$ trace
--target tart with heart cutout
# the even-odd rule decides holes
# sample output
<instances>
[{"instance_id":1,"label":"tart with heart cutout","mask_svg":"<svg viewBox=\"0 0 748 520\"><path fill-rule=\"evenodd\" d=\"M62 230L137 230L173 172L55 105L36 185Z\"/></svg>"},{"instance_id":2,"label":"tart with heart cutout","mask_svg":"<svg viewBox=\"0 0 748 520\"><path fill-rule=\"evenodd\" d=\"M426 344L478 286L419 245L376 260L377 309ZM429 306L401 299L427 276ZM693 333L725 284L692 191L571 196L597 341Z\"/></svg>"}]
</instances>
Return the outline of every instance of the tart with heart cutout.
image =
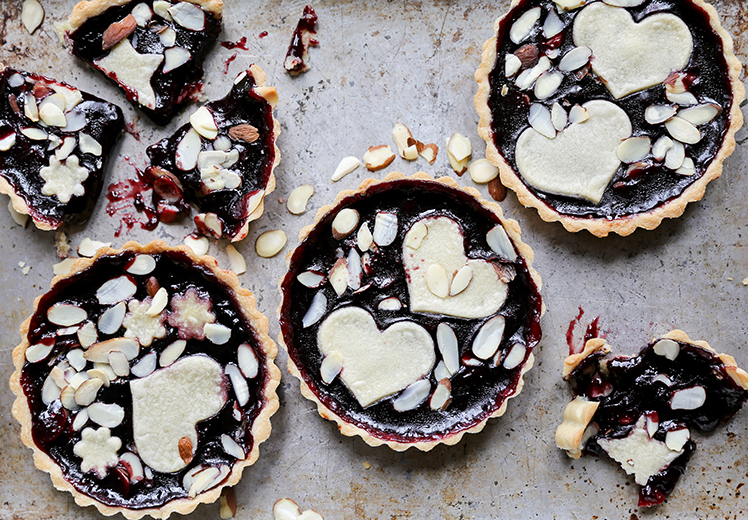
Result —
<instances>
[{"instance_id":1,"label":"tart with heart cutout","mask_svg":"<svg viewBox=\"0 0 748 520\"><path fill-rule=\"evenodd\" d=\"M276 143L281 127L272 114L278 98L275 88L265 86L265 74L257 65L251 65L248 70L238 75L228 95L223 99L210 102L196 110L189 118L190 122L177 130L171 137L163 139L146 150L151 162L145 173L153 184L155 209L160 219L168 222L182 217L190 210L186 203L195 204L201 212L194 219L199 231L206 236L218 238L224 236L233 241L245 239L251 222L263 214L265 196L275 189L274 170L281 158Z\"/></svg>"},{"instance_id":2,"label":"tart with heart cutout","mask_svg":"<svg viewBox=\"0 0 748 520\"><path fill-rule=\"evenodd\" d=\"M35 301L33 314L21 326L22 343L12 351L15 369L9 384L16 397L12 414L22 425L22 441L33 450L36 467L49 473L56 488L71 492L79 506L93 505L106 516L121 513L131 520L147 515L164 519L174 512L188 514L200 504L217 501L223 487L236 485L244 469L258 460L259 446L270 435L270 417L277 409L280 372L274 363L277 347L268 335L268 320L256 309L254 295L239 286L236 274L219 269L213 257L197 257L185 246L171 247L158 240L143 246L130 241L121 249L101 248L94 258L76 260L69 274L55 277L48 292Z\"/></svg>"},{"instance_id":3,"label":"tart with heart cutout","mask_svg":"<svg viewBox=\"0 0 748 520\"><path fill-rule=\"evenodd\" d=\"M587 341L582 352L568 357L564 365L564 379L570 383L576 397L564 410L564 419L556 433L556 444L572 458L578 459L583 452L598 456L606 456L619 464L627 474L633 475L639 490L639 507L659 505L670 495L696 449L691 431L711 431L732 417L742 406L748 396L748 373L737 367L732 356L717 353L705 341L692 341L683 331L675 330L652 341L635 357L609 356L612 348L603 338L594 338Z\"/></svg>"},{"instance_id":4,"label":"tart with heart cutout","mask_svg":"<svg viewBox=\"0 0 748 520\"><path fill-rule=\"evenodd\" d=\"M336 422L344 436L360 435L371 446L386 444L398 452L413 447L426 451L441 443L454 445L467 433L481 432L489 418L503 415L508 401L522 390L524 373L533 366L533 349L542 337L539 322L543 310L539 277L532 267L533 251L521 241L518 223L503 217L498 204L483 200L475 188L460 188L454 180L445 177L437 180L422 172L409 177L394 172L381 181L366 179L356 191L341 191L332 205L319 210L314 224L302 230L299 245L288 257L289 272L281 279L280 340L289 353L288 370L300 380L302 395L316 403L320 415Z\"/></svg>"},{"instance_id":5,"label":"tart with heart cutout","mask_svg":"<svg viewBox=\"0 0 748 520\"><path fill-rule=\"evenodd\" d=\"M220 33L223 4L221 0L168 1L164 0L84 0L76 5L69 17L61 26L72 53L110 78L126 93L127 98L157 124L167 124L181 105L195 98L202 89L203 63L205 55Z\"/></svg>"},{"instance_id":6,"label":"tart with heart cutout","mask_svg":"<svg viewBox=\"0 0 748 520\"><path fill-rule=\"evenodd\" d=\"M12 208L20 214L29 215L36 226L43 230L54 230L65 224L81 224L89 218L102 187L104 170L110 154L124 127L124 119L120 108L65 83L32 73L4 67L0 64L0 172L0 192L10 196Z\"/></svg>"},{"instance_id":7,"label":"tart with heart cutout","mask_svg":"<svg viewBox=\"0 0 748 520\"><path fill-rule=\"evenodd\" d=\"M568 231L586 230L599 237L614 233L626 236L638 228L655 229L663 219L680 217L688 203L702 199L707 184L721 175L723 161L735 150L734 134L743 123L739 106L745 95L739 76L742 66L735 56L731 38L720 25L715 9L701 0L513 0L511 10L494 24L496 35L484 44L481 65L475 75L480 87L474 102L480 116L479 133L487 144L487 158L500 168L501 183L514 190L523 205L536 208L544 221L560 221Z\"/></svg>"}]
</instances>

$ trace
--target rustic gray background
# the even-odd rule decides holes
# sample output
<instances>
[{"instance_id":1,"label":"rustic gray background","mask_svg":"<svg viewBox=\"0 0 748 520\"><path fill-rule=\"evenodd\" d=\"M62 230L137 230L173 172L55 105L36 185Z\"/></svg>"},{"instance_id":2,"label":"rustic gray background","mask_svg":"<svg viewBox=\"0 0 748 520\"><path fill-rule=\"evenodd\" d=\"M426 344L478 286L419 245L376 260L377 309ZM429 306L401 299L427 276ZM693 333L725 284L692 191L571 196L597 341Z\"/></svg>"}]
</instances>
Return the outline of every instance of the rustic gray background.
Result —
<instances>
[{"instance_id":1,"label":"rustic gray background","mask_svg":"<svg viewBox=\"0 0 748 520\"><path fill-rule=\"evenodd\" d=\"M281 408L273 418L273 435L261 448L260 458L236 487L239 519L271 518L272 503L286 496L333 519L637 518L745 518L748 508L741 488L748 478L747 412L710 435L697 435L698 450L667 504L647 511L637 510L635 484L609 461L586 458L574 463L555 447L553 435L570 394L559 373L568 349L564 333L580 305L585 312L582 324L599 315L603 332L619 352L634 353L652 337L678 327L734 356L742 367L748 367L746 312L748 265L747 148L739 144L720 179L710 185L704 201L690 205L682 218L664 222L656 231L636 231L632 236L597 239L587 233L569 234L560 225L541 222L535 211L521 207L511 193L502 207L522 224L524 240L534 248L548 311L542 321L544 335L523 393L510 403L508 413L454 447L440 447L429 453L370 448L357 438L345 438L300 395L297 382L285 372L286 354L277 358L284 374L280 388ZM361 155L371 145L391 143L391 131L396 120L407 124L418 139L443 145L447 136L459 131L472 140L475 158L483 157L485 148L477 133L477 116L472 104L482 43L492 35L493 20L506 11L509 2L460 1L387 2L317 1L320 47L311 49L311 71L295 79L283 72L282 60L304 2L226 0L223 41L247 37L249 51L240 51L224 76L225 60L235 52L217 46L206 60L206 98L223 97L235 75L251 63L258 63L278 89L282 160L276 174L278 186L246 240L237 247L247 259L248 272L239 279L258 296L260 310L271 318L271 336L277 337L278 278L285 272L284 254L296 244L300 228L311 223L315 210L331 201L340 189L356 187L367 174L362 168L333 185L329 179L342 156ZM2 1L0 61L64 80L121 105L140 133L140 141L125 134L109 167L107 184L134 176L134 168L145 165L145 148L186 122L189 108L165 128L155 127L132 108L122 93L67 54L54 35L53 23L67 17L74 0L41 0L47 13L41 29L30 37L20 24L20 1ZM18 326L31 311L33 300L48 288L55 256L54 234L17 226L3 208L0 213L0 282L5 300L0 308L0 381L7 381L12 372L11 351L19 340ZM90 519L99 516L94 508L79 509L68 494L54 490L48 476L34 468L31 453L19 440L19 426L11 416L12 395L4 382L0 388L0 519ZM102 199L88 224L68 230L73 247L87 236L119 246L129 239L161 238L177 245L191 230L191 224L163 225L151 234L138 228L115 238L121 219L108 216ZM741 0L715 1L724 25L736 38L737 56L746 64L748 5ZM256 256L253 241L263 231L279 228L286 231L290 240L282 254L269 260ZM302 183L314 183L316 190L306 215L292 217L278 200ZM443 149L434 165L397 159L386 171L412 173L422 169L435 176L452 175ZM190 518L218 518L218 505L201 505ZM223 241L210 247L222 267L228 267ZM32 267L24 276L18 262ZM473 185L467 175L458 182ZM748 138L742 129L738 143Z\"/></svg>"}]
</instances>

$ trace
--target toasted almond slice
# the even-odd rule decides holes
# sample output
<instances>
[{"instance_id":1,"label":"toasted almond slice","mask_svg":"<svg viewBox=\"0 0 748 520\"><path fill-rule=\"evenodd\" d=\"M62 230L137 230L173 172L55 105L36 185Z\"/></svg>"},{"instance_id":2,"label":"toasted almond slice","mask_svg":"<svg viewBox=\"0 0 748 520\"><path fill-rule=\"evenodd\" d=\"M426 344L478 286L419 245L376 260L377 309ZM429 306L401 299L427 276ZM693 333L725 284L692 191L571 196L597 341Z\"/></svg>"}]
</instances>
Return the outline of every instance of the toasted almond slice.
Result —
<instances>
[{"instance_id":1,"label":"toasted almond slice","mask_svg":"<svg viewBox=\"0 0 748 520\"><path fill-rule=\"evenodd\" d=\"M468 138L458 133L454 133L447 141L447 150L457 161L461 161L471 156L472 152L471 142Z\"/></svg>"},{"instance_id":2,"label":"toasted almond slice","mask_svg":"<svg viewBox=\"0 0 748 520\"><path fill-rule=\"evenodd\" d=\"M691 176L695 175L695 165L692 159L688 157L685 157L681 166L675 172L680 175L687 176Z\"/></svg>"},{"instance_id":3,"label":"toasted almond slice","mask_svg":"<svg viewBox=\"0 0 748 520\"><path fill-rule=\"evenodd\" d=\"M97 378L93 378L85 381L79 386L74 395L75 402L80 406L87 406L91 404L95 401L99 390L104 384L103 380Z\"/></svg>"},{"instance_id":4,"label":"toasted almond slice","mask_svg":"<svg viewBox=\"0 0 748 520\"><path fill-rule=\"evenodd\" d=\"M108 353L108 362L117 377L125 377L129 375L130 369L129 362L126 355L122 352L117 350L114 350Z\"/></svg>"},{"instance_id":5,"label":"toasted almond slice","mask_svg":"<svg viewBox=\"0 0 748 520\"><path fill-rule=\"evenodd\" d=\"M416 144L418 153L431 164L434 164L438 154L439 147L434 143L425 144L419 141Z\"/></svg>"},{"instance_id":6,"label":"toasted almond slice","mask_svg":"<svg viewBox=\"0 0 748 520\"><path fill-rule=\"evenodd\" d=\"M289 212L295 215L301 215L306 211L308 202L314 193L314 186L310 184L303 184L292 191L288 197L286 205Z\"/></svg>"},{"instance_id":7,"label":"toasted almond slice","mask_svg":"<svg viewBox=\"0 0 748 520\"><path fill-rule=\"evenodd\" d=\"M392 244L397 236L398 228L398 221L397 217L394 213L384 212L378 212L375 218L374 230L372 234L373 240L378 246L383 247Z\"/></svg>"},{"instance_id":8,"label":"toasted almond slice","mask_svg":"<svg viewBox=\"0 0 748 520\"><path fill-rule=\"evenodd\" d=\"M346 258L339 258L333 266L329 274L328 279L330 284L333 288L338 296L341 296L346 290L348 286L348 275L347 262Z\"/></svg>"},{"instance_id":9,"label":"toasted almond slice","mask_svg":"<svg viewBox=\"0 0 748 520\"><path fill-rule=\"evenodd\" d=\"M710 122L716 117L722 113L722 108L715 104L704 104L681 110L678 112L678 116L696 126Z\"/></svg>"},{"instance_id":10,"label":"toasted almond slice","mask_svg":"<svg viewBox=\"0 0 748 520\"><path fill-rule=\"evenodd\" d=\"M559 63L558 67L560 71L570 72L578 69L584 66L589 62L592 52L590 48L581 45L580 47L576 47L564 55L564 56Z\"/></svg>"},{"instance_id":11,"label":"toasted almond slice","mask_svg":"<svg viewBox=\"0 0 748 520\"><path fill-rule=\"evenodd\" d=\"M390 165L395 159L396 155L388 145L371 146L364 155L363 159L367 169L372 172L380 170Z\"/></svg>"},{"instance_id":12,"label":"toasted almond slice","mask_svg":"<svg viewBox=\"0 0 748 520\"><path fill-rule=\"evenodd\" d=\"M343 368L343 359L341 355L338 351L333 351L325 356L320 366L320 371L323 382L328 385L336 378Z\"/></svg>"},{"instance_id":13,"label":"toasted almond slice","mask_svg":"<svg viewBox=\"0 0 748 520\"><path fill-rule=\"evenodd\" d=\"M407 160L414 160L418 157L418 153L415 140L412 135L411 131L403 124L398 121L393 129L393 138L400 156Z\"/></svg>"},{"instance_id":14,"label":"toasted almond slice","mask_svg":"<svg viewBox=\"0 0 748 520\"><path fill-rule=\"evenodd\" d=\"M667 130L671 137L685 144L697 144L701 139L701 133L696 126L677 115L664 123Z\"/></svg>"},{"instance_id":15,"label":"toasted almond slice","mask_svg":"<svg viewBox=\"0 0 748 520\"><path fill-rule=\"evenodd\" d=\"M36 29L41 25L44 17L44 10L41 5L37 0L25 0L22 7L21 19L24 26L29 33L29 34L33 34Z\"/></svg>"},{"instance_id":16,"label":"toasted almond slice","mask_svg":"<svg viewBox=\"0 0 748 520\"><path fill-rule=\"evenodd\" d=\"M665 166L672 170L676 170L681 167L685 159L685 147L679 140L674 140L671 148L667 151L665 159Z\"/></svg>"},{"instance_id":17,"label":"toasted almond slice","mask_svg":"<svg viewBox=\"0 0 748 520\"><path fill-rule=\"evenodd\" d=\"M97 363L109 363L109 354L114 351L118 351L124 354L127 360L135 359L139 353L140 347L138 342L134 339L130 338L121 337L115 338L94 344L84 353L84 357L88 360Z\"/></svg>"},{"instance_id":18,"label":"toasted almond slice","mask_svg":"<svg viewBox=\"0 0 748 520\"><path fill-rule=\"evenodd\" d=\"M620 161L627 164L634 163L643 159L649 154L651 146L649 137L632 137L623 140L617 150L617 156Z\"/></svg>"},{"instance_id":19,"label":"toasted almond slice","mask_svg":"<svg viewBox=\"0 0 748 520\"><path fill-rule=\"evenodd\" d=\"M542 135L550 139L554 139L556 136L556 130L551 119L551 113L544 105L537 103L532 103L530 107L528 120L533 129Z\"/></svg>"},{"instance_id":20,"label":"toasted almond slice","mask_svg":"<svg viewBox=\"0 0 748 520\"><path fill-rule=\"evenodd\" d=\"M271 230L265 232L258 236L255 243L255 248L258 255L265 258L269 258L278 254L284 247L287 241L287 237L284 231L280 230Z\"/></svg>"},{"instance_id":21,"label":"toasted almond slice","mask_svg":"<svg viewBox=\"0 0 748 520\"><path fill-rule=\"evenodd\" d=\"M666 136L662 136L656 141L652 147L652 152L653 156L656 160L661 161L665 159L667 153L673 146L673 142L670 138Z\"/></svg>"},{"instance_id":22,"label":"toasted almond slice","mask_svg":"<svg viewBox=\"0 0 748 520\"><path fill-rule=\"evenodd\" d=\"M500 170L487 159L483 158L472 162L469 167L469 172L472 180L479 184L484 184L489 182L498 176Z\"/></svg>"},{"instance_id":23,"label":"toasted almond slice","mask_svg":"<svg viewBox=\"0 0 748 520\"><path fill-rule=\"evenodd\" d=\"M565 128L568 119L568 115L565 109L558 103L554 103L552 107L551 114L551 119L554 129L559 132Z\"/></svg>"},{"instance_id":24,"label":"toasted almond slice","mask_svg":"<svg viewBox=\"0 0 748 520\"><path fill-rule=\"evenodd\" d=\"M458 270L453 279L450 288L450 296L454 296L460 293L466 289L472 280L473 274L472 268L468 265L464 265L460 270Z\"/></svg>"},{"instance_id":25,"label":"toasted almond slice","mask_svg":"<svg viewBox=\"0 0 748 520\"><path fill-rule=\"evenodd\" d=\"M353 156L343 157L331 178L334 183L338 181L350 173L354 171L361 165L361 161L356 157Z\"/></svg>"},{"instance_id":26,"label":"toasted almond slice","mask_svg":"<svg viewBox=\"0 0 748 520\"><path fill-rule=\"evenodd\" d=\"M505 317L498 315L486 321L473 340L472 349L474 355L479 359L485 360L493 357L499 347L502 340L505 326Z\"/></svg>"},{"instance_id":27,"label":"toasted almond slice","mask_svg":"<svg viewBox=\"0 0 748 520\"><path fill-rule=\"evenodd\" d=\"M540 18L542 11L540 7L535 7L522 14L512 25L509 34L511 41L518 44L527 38Z\"/></svg>"},{"instance_id":28,"label":"toasted almond slice","mask_svg":"<svg viewBox=\"0 0 748 520\"><path fill-rule=\"evenodd\" d=\"M359 215L356 210L349 208L343 208L335 217L331 225L333 238L340 240L344 239L354 231L358 225L359 221Z\"/></svg>"},{"instance_id":29,"label":"toasted almond slice","mask_svg":"<svg viewBox=\"0 0 748 520\"><path fill-rule=\"evenodd\" d=\"M670 105L651 105L645 109L645 119L648 123L653 125L663 123L668 120L676 114L676 108Z\"/></svg>"},{"instance_id":30,"label":"toasted almond slice","mask_svg":"<svg viewBox=\"0 0 748 520\"><path fill-rule=\"evenodd\" d=\"M416 408L420 405L427 399L431 389L431 383L426 379L420 379L407 387L393 402L394 409L401 412L411 410Z\"/></svg>"},{"instance_id":31,"label":"toasted almond slice","mask_svg":"<svg viewBox=\"0 0 748 520\"><path fill-rule=\"evenodd\" d=\"M445 410L451 402L451 384L449 379L442 379L437 385L429 401L429 405L432 410Z\"/></svg>"},{"instance_id":32,"label":"toasted almond slice","mask_svg":"<svg viewBox=\"0 0 748 520\"><path fill-rule=\"evenodd\" d=\"M445 269L440 264L434 263L429 266L426 275L426 283L429 290L431 292L435 295L441 298L446 298L449 294L449 281Z\"/></svg>"},{"instance_id":33,"label":"toasted almond slice","mask_svg":"<svg viewBox=\"0 0 748 520\"><path fill-rule=\"evenodd\" d=\"M87 318L87 312L82 308L72 304L58 303L49 308L47 312L47 319L53 324L65 327L79 324Z\"/></svg>"}]
</instances>

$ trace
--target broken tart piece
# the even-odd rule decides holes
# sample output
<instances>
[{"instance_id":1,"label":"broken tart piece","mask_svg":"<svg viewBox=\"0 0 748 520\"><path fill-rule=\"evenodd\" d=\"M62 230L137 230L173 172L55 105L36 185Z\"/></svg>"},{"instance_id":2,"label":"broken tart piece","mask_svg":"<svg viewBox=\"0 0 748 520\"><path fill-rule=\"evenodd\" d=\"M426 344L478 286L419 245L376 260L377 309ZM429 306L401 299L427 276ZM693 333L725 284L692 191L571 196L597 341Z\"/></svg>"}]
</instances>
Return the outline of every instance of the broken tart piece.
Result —
<instances>
[{"instance_id":1,"label":"broken tart piece","mask_svg":"<svg viewBox=\"0 0 748 520\"><path fill-rule=\"evenodd\" d=\"M21 326L22 343L12 351L15 369L9 384L16 396L12 414L22 424L22 441L33 450L36 466L49 473L56 488L71 492L79 506L94 505L105 515L120 513L131 520L147 515L164 519L174 512L188 514L200 504L217 501L223 487L236 485L244 469L257 461L259 446L270 435L270 416L279 408L275 390L281 375L274 363L277 347L268 335L268 320L256 310L254 295L239 286L235 274L219 269L211 256L196 257L187 247L170 247L158 240L144 246L129 241L121 250L101 248L94 258L76 260L69 274L55 277L48 292L36 300L33 313Z\"/></svg>"},{"instance_id":2,"label":"broken tart piece","mask_svg":"<svg viewBox=\"0 0 748 520\"><path fill-rule=\"evenodd\" d=\"M316 403L321 416L336 422L344 436L360 435L371 446L386 444L398 452L413 447L427 452L438 444L456 445L465 433L481 432L489 418L503 415L509 399L519 394L523 386L523 374L534 365L533 349L542 337L539 322L543 309L540 293L540 278L531 266L533 251L521 241L517 222L504 218L499 205L483 200L474 188L462 189L450 178L435 180L423 172L408 178L395 172L381 181L366 179L356 191L341 191L333 205L320 209L315 224L301 231L301 244L288 256L289 270L280 283L283 300L279 310L281 332L279 339L289 353L288 371L300 379L302 395Z\"/></svg>"},{"instance_id":3,"label":"broken tart piece","mask_svg":"<svg viewBox=\"0 0 748 520\"><path fill-rule=\"evenodd\" d=\"M564 365L564 379L570 382L576 396L566 408L563 422L556 431L556 444L572 458L579 458L583 451L598 456L605 455L619 463L627 474L633 474L639 489L639 507L661 504L672 491L696 448L691 434L692 430L710 431L733 416L741 407L748 396L748 374L736 366L734 359L726 354L718 354L704 341L692 341L683 331L675 330L649 343L636 357L608 356L611 349L605 340L598 338L588 340L583 352L569 356Z\"/></svg>"},{"instance_id":4,"label":"broken tart piece","mask_svg":"<svg viewBox=\"0 0 748 520\"><path fill-rule=\"evenodd\" d=\"M235 242L247 237L250 222L259 218L263 214L265 196L275 189L274 169L281 159L276 143L281 127L273 115L273 109L278 100L275 88L265 86L265 74L258 66L252 65L248 70L238 75L230 92L225 98L207 103L190 116L190 123L183 126L173 135L147 148L150 164L145 173L154 185L154 202L161 221L169 221L183 216L188 210L185 201L196 205L201 211L194 219L201 233L218 238L224 236Z\"/></svg>"},{"instance_id":5,"label":"broken tart piece","mask_svg":"<svg viewBox=\"0 0 748 520\"><path fill-rule=\"evenodd\" d=\"M0 65L0 192L10 196L12 205L16 212L30 215L38 228L45 230L58 229L63 223L80 224L87 220L100 193L103 181L103 172L111 150L120 136L125 123L120 108L63 82Z\"/></svg>"},{"instance_id":6,"label":"broken tart piece","mask_svg":"<svg viewBox=\"0 0 748 520\"><path fill-rule=\"evenodd\" d=\"M742 66L733 53L732 40L719 23L715 9L701 0L647 0L619 1L515 0L510 11L495 22L496 35L484 44L481 66L475 75L480 87L474 102L480 116L479 132L487 144L487 158L499 167L502 183L516 192L521 204L536 208L544 221L560 221L567 230L575 232L584 229L597 236L628 235L638 228L655 229L664 218L679 218L688 203L702 199L707 184L721 175L723 161L735 150L734 134L742 124L740 105L745 93L739 77Z\"/></svg>"},{"instance_id":7,"label":"broken tart piece","mask_svg":"<svg viewBox=\"0 0 748 520\"><path fill-rule=\"evenodd\" d=\"M78 3L62 27L74 55L101 71L124 90L128 99L141 109L157 124L167 124L180 106L196 96L202 88L203 60L210 46L215 42L220 31L223 5L221 0L195 0L170 2L165 0L89 0Z\"/></svg>"}]
</instances>

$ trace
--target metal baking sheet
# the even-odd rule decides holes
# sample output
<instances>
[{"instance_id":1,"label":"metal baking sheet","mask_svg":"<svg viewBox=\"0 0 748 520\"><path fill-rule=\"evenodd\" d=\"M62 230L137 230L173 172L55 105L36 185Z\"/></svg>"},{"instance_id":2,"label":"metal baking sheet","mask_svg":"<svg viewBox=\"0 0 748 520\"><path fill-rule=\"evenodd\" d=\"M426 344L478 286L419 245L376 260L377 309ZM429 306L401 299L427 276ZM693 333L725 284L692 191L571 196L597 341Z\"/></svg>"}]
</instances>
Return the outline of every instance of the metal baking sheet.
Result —
<instances>
[{"instance_id":1,"label":"metal baking sheet","mask_svg":"<svg viewBox=\"0 0 748 520\"><path fill-rule=\"evenodd\" d=\"M357 438L345 438L300 395L297 381L285 373L286 353L277 357L284 374L280 388L281 408L272 419L273 433L236 488L239 519L271 518L272 504L285 496L332 519L647 518L746 518L748 505L742 486L748 479L748 410L710 435L697 435L698 449L668 502L650 511L638 510L634 481L610 462L589 457L572 462L554 445L554 432L570 394L559 373L568 349L565 335L571 320L583 309L582 324L599 315L603 332L618 351L633 354L652 337L677 327L735 357L739 365L748 368L748 285L748 157L746 129L739 131L737 152L726 162L722 178L709 185L704 201L690 205L681 219L666 221L654 231L637 231L632 236L597 239L587 233L569 234L560 225L541 222L535 211L521 207L511 192L502 207L522 225L524 240L536 250L534 265L542 277L547 312L542 321L544 335L522 394L510 402L506 415L452 447L439 447L429 453L372 448ZM311 49L311 71L293 79L281 68L286 48L305 3L298 1L226 1L222 40L235 41L246 35L249 52L216 46L206 60L205 98L223 97L235 75L251 63L260 64L281 96L276 113L282 128L277 184L264 213L238 248L247 260L247 272L239 279L258 296L260 309L271 319L271 336L277 337L278 280L285 270L284 254L296 245L299 229L312 222L315 210L331 201L339 190L356 187L367 174L361 168L333 185L329 179L341 157L362 154L369 146L391 142L391 130L397 120L407 124L419 140L442 144L455 131L471 138L475 158L483 157L485 148L477 133L474 76L483 42L492 35L493 21L508 9L508 1L372 2L345 0L316 1L321 46ZM33 300L48 288L56 258L53 233L18 227L4 209L0 213L1 351L0 386L0 520L98 518L95 508L78 508L69 494L55 491L48 476L34 468L31 452L20 443L18 423L11 417L12 396L6 384L12 371L11 350L19 340L18 326L31 311ZM64 80L121 105L141 139L125 134L108 171L108 184L130 178L145 164L145 148L187 121L188 108L163 129L153 125L127 103L122 93L62 50L52 25L67 16L75 0L41 0L47 12L42 28L30 37L20 25L20 1L3 0L0 24L0 61ZM144 242L158 237L177 245L191 230L191 224L161 225L153 233L135 227L116 236L122 219L107 215L105 198L100 199L88 224L66 230L74 247L86 236L118 246L131 239ZM725 27L734 35L737 56L746 64L748 4L737 0L714 1ZM254 238L268 229L283 229L290 238L283 254L264 260L254 253ZM292 217L278 200L302 183L312 183L316 190L306 214ZM386 170L454 176L442 150L435 164L397 160ZM218 504L200 506L190 518L218 518ZM210 247L222 267L228 267L224 241ZM463 185L473 185L468 176L457 179Z\"/></svg>"}]
</instances>

